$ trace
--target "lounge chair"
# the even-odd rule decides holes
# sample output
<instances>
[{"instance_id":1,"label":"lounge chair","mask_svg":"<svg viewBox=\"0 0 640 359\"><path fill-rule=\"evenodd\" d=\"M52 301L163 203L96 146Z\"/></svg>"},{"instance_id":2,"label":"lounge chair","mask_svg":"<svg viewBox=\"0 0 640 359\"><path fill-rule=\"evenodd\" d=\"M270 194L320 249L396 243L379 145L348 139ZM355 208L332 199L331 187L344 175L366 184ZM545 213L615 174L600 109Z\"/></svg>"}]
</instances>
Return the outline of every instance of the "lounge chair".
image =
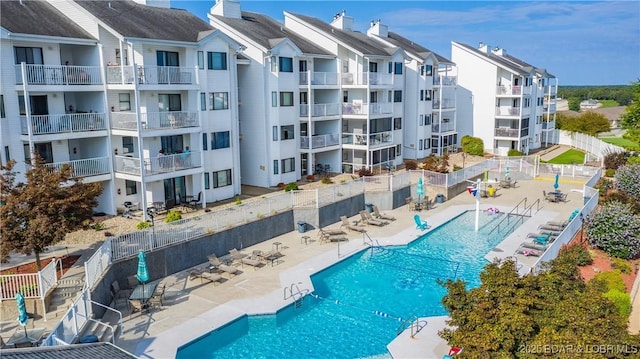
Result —
<instances>
[{"instance_id":1,"label":"lounge chair","mask_svg":"<svg viewBox=\"0 0 640 359\"><path fill-rule=\"evenodd\" d=\"M216 283L220 283L223 279L223 277L218 274L214 273L210 273L202 270L200 269L194 269L188 272L190 280L193 280L197 278L200 278L202 283L205 280Z\"/></svg>"},{"instance_id":2,"label":"lounge chair","mask_svg":"<svg viewBox=\"0 0 640 359\"><path fill-rule=\"evenodd\" d=\"M250 256L242 257L241 256L240 261L244 267L245 264L252 266L256 270L263 266L265 264L264 263L260 261L256 251L254 251L254 253Z\"/></svg>"},{"instance_id":3,"label":"lounge chair","mask_svg":"<svg viewBox=\"0 0 640 359\"><path fill-rule=\"evenodd\" d=\"M223 263L214 255L210 255L206 258L208 258L210 265L211 263L210 269L228 273L230 276L233 275L237 275L239 271L238 269L232 266Z\"/></svg>"},{"instance_id":4,"label":"lounge chair","mask_svg":"<svg viewBox=\"0 0 640 359\"><path fill-rule=\"evenodd\" d=\"M347 233L341 229L326 229L320 228L318 233L318 237L321 239L324 237L328 236L339 235L346 235Z\"/></svg>"},{"instance_id":5,"label":"lounge chair","mask_svg":"<svg viewBox=\"0 0 640 359\"><path fill-rule=\"evenodd\" d=\"M348 241L348 236L347 238L346 233L343 232L342 234L330 234L324 235L320 237L320 245L324 242L333 242Z\"/></svg>"},{"instance_id":6,"label":"lounge chair","mask_svg":"<svg viewBox=\"0 0 640 359\"><path fill-rule=\"evenodd\" d=\"M416 229L425 230L430 228L430 227L427 223L427 221L422 220L418 214L414 215L414 220L416 223Z\"/></svg>"},{"instance_id":7,"label":"lounge chair","mask_svg":"<svg viewBox=\"0 0 640 359\"><path fill-rule=\"evenodd\" d=\"M370 217L370 215L366 210L365 212L364 210L359 212L361 216L362 220L362 222L370 225L381 226L388 224L388 222L384 221L377 220L372 217Z\"/></svg>"},{"instance_id":8,"label":"lounge chair","mask_svg":"<svg viewBox=\"0 0 640 359\"><path fill-rule=\"evenodd\" d=\"M396 217L390 216L380 212L377 206L378 205L373 205L373 209L374 217L377 217L378 219L394 221Z\"/></svg>"},{"instance_id":9,"label":"lounge chair","mask_svg":"<svg viewBox=\"0 0 640 359\"><path fill-rule=\"evenodd\" d=\"M547 234L545 235L541 235L533 239L533 242L536 243L543 245L547 245L549 243L553 241L553 239L551 239L551 234Z\"/></svg>"},{"instance_id":10,"label":"lounge chair","mask_svg":"<svg viewBox=\"0 0 640 359\"><path fill-rule=\"evenodd\" d=\"M555 226L548 223L541 225L537 228L540 230L545 230L549 231L562 232L564 229L564 227L559 226Z\"/></svg>"},{"instance_id":11,"label":"lounge chair","mask_svg":"<svg viewBox=\"0 0 640 359\"><path fill-rule=\"evenodd\" d=\"M555 240L556 237L557 239L558 233L559 232L542 231L544 232L536 232L538 233L533 232L528 234L527 237L528 239L537 238L543 236L549 236L548 239L549 240Z\"/></svg>"},{"instance_id":12,"label":"lounge chair","mask_svg":"<svg viewBox=\"0 0 640 359\"><path fill-rule=\"evenodd\" d=\"M543 193L544 199L550 202L554 202L554 203L558 202L558 198L555 194L551 193L547 193L547 192L543 190Z\"/></svg>"},{"instance_id":13,"label":"lounge chair","mask_svg":"<svg viewBox=\"0 0 640 359\"><path fill-rule=\"evenodd\" d=\"M539 250L530 248L523 247L521 246L516 250L516 254L520 254L526 256L534 256L538 257L542 255L543 252Z\"/></svg>"},{"instance_id":14,"label":"lounge chair","mask_svg":"<svg viewBox=\"0 0 640 359\"><path fill-rule=\"evenodd\" d=\"M342 222L341 227L345 227L350 230L353 230L358 232L365 233L367 232L367 230L363 228L356 225L351 224L346 216L340 216Z\"/></svg>"},{"instance_id":15,"label":"lounge chair","mask_svg":"<svg viewBox=\"0 0 640 359\"><path fill-rule=\"evenodd\" d=\"M237 260L239 261L249 256L243 253L242 253L235 248L234 248L229 251L229 252L232 258L232 260L236 261Z\"/></svg>"},{"instance_id":16,"label":"lounge chair","mask_svg":"<svg viewBox=\"0 0 640 359\"><path fill-rule=\"evenodd\" d=\"M543 251L547 249L548 245L544 245L538 244L531 242L523 242L520 247L523 247L538 250Z\"/></svg>"}]
</instances>

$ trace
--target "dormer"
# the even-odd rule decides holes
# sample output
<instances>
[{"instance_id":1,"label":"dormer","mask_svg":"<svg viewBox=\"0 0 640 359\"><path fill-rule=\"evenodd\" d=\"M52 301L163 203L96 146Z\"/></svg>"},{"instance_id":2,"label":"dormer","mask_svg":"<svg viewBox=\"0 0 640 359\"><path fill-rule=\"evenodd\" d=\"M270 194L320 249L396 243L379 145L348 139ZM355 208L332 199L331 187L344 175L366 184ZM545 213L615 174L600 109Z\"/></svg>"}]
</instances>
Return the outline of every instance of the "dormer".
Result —
<instances>
[{"instance_id":1,"label":"dormer","mask_svg":"<svg viewBox=\"0 0 640 359\"><path fill-rule=\"evenodd\" d=\"M383 24L382 24L380 18L376 21L372 20L370 24L370 28L367 31L367 35L376 35L384 38L388 37L388 26Z\"/></svg>"},{"instance_id":2,"label":"dormer","mask_svg":"<svg viewBox=\"0 0 640 359\"><path fill-rule=\"evenodd\" d=\"M353 28L354 20L352 17L346 16L346 11L344 10L343 9L341 13L336 13L333 18L331 25L332 27L347 31L353 31Z\"/></svg>"},{"instance_id":3,"label":"dormer","mask_svg":"<svg viewBox=\"0 0 640 359\"><path fill-rule=\"evenodd\" d=\"M227 18L240 19L242 18L241 14L241 10L240 3L232 0L216 0L215 4L210 10L210 14L222 16Z\"/></svg>"}]
</instances>

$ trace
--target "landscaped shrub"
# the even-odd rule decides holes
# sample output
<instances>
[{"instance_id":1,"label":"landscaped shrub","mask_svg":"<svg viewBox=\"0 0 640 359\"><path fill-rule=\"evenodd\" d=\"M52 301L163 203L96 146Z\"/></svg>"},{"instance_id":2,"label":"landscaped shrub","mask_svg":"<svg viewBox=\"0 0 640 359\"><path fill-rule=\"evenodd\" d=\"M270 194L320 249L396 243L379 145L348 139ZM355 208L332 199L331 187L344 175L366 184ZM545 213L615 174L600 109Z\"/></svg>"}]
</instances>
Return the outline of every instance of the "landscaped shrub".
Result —
<instances>
[{"instance_id":1,"label":"landscaped shrub","mask_svg":"<svg viewBox=\"0 0 640 359\"><path fill-rule=\"evenodd\" d=\"M622 273L626 274L630 274L631 272L631 267L627 261L623 259L619 258L613 258L611 262L611 267L618 270Z\"/></svg>"},{"instance_id":2,"label":"landscaped shrub","mask_svg":"<svg viewBox=\"0 0 640 359\"><path fill-rule=\"evenodd\" d=\"M614 177L616 172L616 170L614 169L606 169L605 172L605 176L608 177Z\"/></svg>"},{"instance_id":3,"label":"landscaped shrub","mask_svg":"<svg viewBox=\"0 0 640 359\"><path fill-rule=\"evenodd\" d=\"M367 176L373 176L373 172L370 169L363 167L358 170L358 174L360 177Z\"/></svg>"},{"instance_id":4,"label":"landscaped shrub","mask_svg":"<svg viewBox=\"0 0 640 359\"><path fill-rule=\"evenodd\" d=\"M591 214L585 222L585 232L591 245L604 251L611 256L626 259L632 259L640 256L640 217L634 214L630 205L615 201L603 203L601 209Z\"/></svg>"},{"instance_id":5,"label":"landscaped shrub","mask_svg":"<svg viewBox=\"0 0 640 359\"><path fill-rule=\"evenodd\" d=\"M633 165L626 165L619 167L615 174L615 180L614 184L616 189L623 192L627 194L633 198L640 198L640 165L635 164Z\"/></svg>"},{"instance_id":6,"label":"landscaped shrub","mask_svg":"<svg viewBox=\"0 0 640 359\"><path fill-rule=\"evenodd\" d=\"M418 164L417 161L413 160L408 160L404 162L405 168L405 169L409 171L410 170L415 170L418 168Z\"/></svg>"},{"instance_id":7,"label":"landscaped shrub","mask_svg":"<svg viewBox=\"0 0 640 359\"><path fill-rule=\"evenodd\" d=\"M332 178L327 177L323 177L321 180L321 183L326 184L331 184L334 182L330 179Z\"/></svg>"},{"instance_id":8,"label":"landscaped shrub","mask_svg":"<svg viewBox=\"0 0 640 359\"><path fill-rule=\"evenodd\" d=\"M624 292L626 291L626 287L619 271L615 270L603 272L596 274L592 281L596 281L592 285L594 284L600 287L603 291L608 291L615 290L619 291Z\"/></svg>"},{"instance_id":9,"label":"landscaped shrub","mask_svg":"<svg viewBox=\"0 0 640 359\"><path fill-rule=\"evenodd\" d=\"M287 192L294 190L298 190L299 189L297 184L296 182L292 182L287 184L284 186L284 191Z\"/></svg>"},{"instance_id":10,"label":"landscaped shrub","mask_svg":"<svg viewBox=\"0 0 640 359\"><path fill-rule=\"evenodd\" d=\"M578 243L574 243L568 245L562 246L560 250L560 255L564 255L566 259L570 261L576 265L581 266L587 265L593 263L593 259L591 255L585 245Z\"/></svg>"},{"instance_id":11,"label":"landscaped shrub","mask_svg":"<svg viewBox=\"0 0 640 359\"><path fill-rule=\"evenodd\" d=\"M510 156L519 157L517 156L522 156L524 155L521 151L514 149L510 149L507 155Z\"/></svg>"},{"instance_id":12,"label":"landscaped shrub","mask_svg":"<svg viewBox=\"0 0 640 359\"><path fill-rule=\"evenodd\" d=\"M138 222L135 229L142 230L152 227L152 223L144 221L140 221L142 222Z\"/></svg>"},{"instance_id":13,"label":"landscaped shrub","mask_svg":"<svg viewBox=\"0 0 640 359\"><path fill-rule=\"evenodd\" d=\"M625 165L628 157L629 153L625 151L620 151L616 152L611 152L606 154L603 159L603 162L605 169L617 169L621 166Z\"/></svg>"},{"instance_id":14,"label":"landscaped shrub","mask_svg":"<svg viewBox=\"0 0 640 359\"><path fill-rule=\"evenodd\" d=\"M461 138L461 143L463 152L473 155L482 156L484 155L484 147L483 140L480 138L467 135Z\"/></svg>"},{"instance_id":15,"label":"landscaped shrub","mask_svg":"<svg viewBox=\"0 0 640 359\"><path fill-rule=\"evenodd\" d=\"M613 302L615 306L623 317L627 318L630 316L632 307L631 304L630 294L616 290L611 290L603 294L604 296Z\"/></svg>"},{"instance_id":16,"label":"landscaped shrub","mask_svg":"<svg viewBox=\"0 0 640 359\"><path fill-rule=\"evenodd\" d=\"M170 210L165 219L166 224L167 223L169 223L183 219L182 218L181 213L178 211L172 210L171 212Z\"/></svg>"}]
</instances>

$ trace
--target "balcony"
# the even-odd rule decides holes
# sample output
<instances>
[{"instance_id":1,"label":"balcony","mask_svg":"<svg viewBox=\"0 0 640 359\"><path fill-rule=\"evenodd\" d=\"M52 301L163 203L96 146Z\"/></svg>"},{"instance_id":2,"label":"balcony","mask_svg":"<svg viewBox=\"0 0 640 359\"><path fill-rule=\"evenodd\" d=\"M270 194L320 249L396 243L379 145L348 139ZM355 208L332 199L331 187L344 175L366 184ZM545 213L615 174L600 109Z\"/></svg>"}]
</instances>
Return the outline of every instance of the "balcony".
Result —
<instances>
[{"instance_id":1,"label":"balcony","mask_svg":"<svg viewBox=\"0 0 640 359\"><path fill-rule=\"evenodd\" d=\"M199 127L199 120L197 112L178 111L172 111L168 112L164 112L140 113L142 124L142 131L165 130L193 127ZM111 127L114 129L137 131L137 118L136 113L130 112L111 112Z\"/></svg>"},{"instance_id":2,"label":"balcony","mask_svg":"<svg viewBox=\"0 0 640 359\"><path fill-rule=\"evenodd\" d=\"M107 84L114 84L129 85L134 83L134 70L132 66L107 66L107 72L106 76Z\"/></svg>"},{"instance_id":3,"label":"balcony","mask_svg":"<svg viewBox=\"0 0 640 359\"><path fill-rule=\"evenodd\" d=\"M496 116L520 116L520 108L516 107L496 107Z\"/></svg>"},{"instance_id":4,"label":"balcony","mask_svg":"<svg viewBox=\"0 0 640 359\"><path fill-rule=\"evenodd\" d=\"M381 73L373 72L366 72L362 73L341 73L341 81L342 85L368 85L375 86L380 85L384 86L393 84L393 78L392 74Z\"/></svg>"},{"instance_id":5,"label":"balcony","mask_svg":"<svg viewBox=\"0 0 640 359\"><path fill-rule=\"evenodd\" d=\"M433 133L439 133L450 132L455 131L455 124L452 122L447 122L445 123L432 123L431 128Z\"/></svg>"},{"instance_id":6,"label":"balcony","mask_svg":"<svg viewBox=\"0 0 640 359\"><path fill-rule=\"evenodd\" d=\"M76 114L63 114L41 115L31 115L31 129L33 135L39 135L83 132L101 130L107 130L105 113L78 113ZM21 116L21 132L24 136L28 134L28 122L26 116Z\"/></svg>"},{"instance_id":7,"label":"balcony","mask_svg":"<svg viewBox=\"0 0 640 359\"><path fill-rule=\"evenodd\" d=\"M92 158L61 162L46 164L46 166L54 168L59 169L66 164L70 165L73 169L73 177L87 177L101 175L110 173L110 162L109 157L99 157L97 158Z\"/></svg>"},{"instance_id":8,"label":"balcony","mask_svg":"<svg viewBox=\"0 0 640 359\"><path fill-rule=\"evenodd\" d=\"M307 117L309 116L314 117L335 116L340 115L341 107L341 103L330 103L326 104L315 104L311 105L307 104L300 104L300 117ZM311 111L311 113L308 112Z\"/></svg>"},{"instance_id":9,"label":"balcony","mask_svg":"<svg viewBox=\"0 0 640 359\"><path fill-rule=\"evenodd\" d=\"M350 133L342 133L342 144L352 144L360 146L373 146L393 143L393 135L392 131L381 132L367 135L368 134Z\"/></svg>"},{"instance_id":10,"label":"balcony","mask_svg":"<svg viewBox=\"0 0 640 359\"><path fill-rule=\"evenodd\" d=\"M555 129L555 121L543 121L542 124L542 129L545 130L550 130Z\"/></svg>"},{"instance_id":11,"label":"balcony","mask_svg":"<svg viewBox=\"0 0 640 359\"><path fill-rule=\"evenodd\" d=\"M519 138L519 131L518 129L508 128L497 128L496 127L494 135L497 137L502 137Z\"/></svg>"},{"instance_id":12,"label":"balcony","mask_svg":"<svg viewBox=\"0 0 640 359\"><path fill-rule=\"evenodd\" d=\"M510 96L514 96L529 95L532 93L532 86L500 85L496 87L496 95Z\"/></svg>"},{"instance_id":13,"label":"balcony","mask_svg":"<svg viewBox=\"0 0 640 359\"><path fill-rule=\"evenodd\" d=\"M134 80L141 85L190 85L195 83L195 69L188 67L156 66L137 66L135 70L133 66L107 66L107 83L124 85L133 84Z\"/></svg>"},{"instance_id":14,"label":"balcony","mask_svg":"<svg viewBox=\"0 0 640 359\"><path fill-rule=\"evenodd\" d=\"M455 86L457 83L457 78L454 76L437 76L433 78L433 85L451 86Z\"/></svg>"},{"instance_id":15,"label":"balcony","mask_svg":"<svg viewBox=\"0 0 640 359\"><path fill-rule=\"evenodd\" d=\"M315 149L327 147L331 146L340 145L340 133L335 133L331 134L327 134L310 136L302 136L300 139L300 149Z\"/></svg>"},{"instance_id":16,"label":"balcony","mask_svg":"<svg viewBox=\"0 0 640 359\"><path fill-rule=\"evenodd\" d=\"M441 99L435 99L432 104L432 108L435 109L441 109L439 110L448 109L455 109L456 103L455 105L455 100L451 99L445 99L439 100Z\"/></svg>"},{"instance_id":17,"label":"balcony","mask_svg":"<svg viewBox=\"0 0 640 359\"><path fill-rule=\"evenodd\" d=\"M102 85L101 72L101 67L97 66L75 66L53 65L44 65L24 64L26 79L28 85ZM17 84L23 84L22 65L15 66Z\"/></svg>"},{"instance_id":18,"label":"balcony","mask_svg":"<svg viewBox=\"0 0 640 359\"><path fill-rule=\"evenodd\" d=\"M189 153L174 154L156 157L150 157L144 158L143 167L145 175L151 175L174 172L188 169L201 167L200 155L200 151L193 151ZM141 168L139 158L123 156L114 156L114 165L116 172L124 173L139 176L141 175Z\"/></svg>"},{"instance_id":19,"label":"balcony","mask_svg":"<svg viewBox=\"0 0 640 359\"><path fill-rule=\"evenodd\" d=\"M312 86L315 85L339 85L339 73L323 72L301 72L299 79L299 85L309 85L309 82Z\"/></svg>"},{"instance_id":20,"label":"balcony","mask_svg":"<svg viewBox=\"0 0 640 359\"><path fill-rule=\"evenodd\" d=\"M392 114L392 103L387 102L375 103L366 104L358 101L355 101L351 103L342 103L342 115L363 115L386 114Z\"/></svg>"}]
</instances>

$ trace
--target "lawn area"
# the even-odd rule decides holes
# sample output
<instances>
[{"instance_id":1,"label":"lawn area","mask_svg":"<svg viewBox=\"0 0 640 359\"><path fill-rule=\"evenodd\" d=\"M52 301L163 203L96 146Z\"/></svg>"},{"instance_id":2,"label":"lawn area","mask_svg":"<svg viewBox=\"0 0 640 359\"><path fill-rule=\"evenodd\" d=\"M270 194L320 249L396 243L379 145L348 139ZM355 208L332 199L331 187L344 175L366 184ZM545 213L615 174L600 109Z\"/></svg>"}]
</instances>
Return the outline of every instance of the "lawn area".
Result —
<instances>
[{"instance_id":1,"label":"lawn area","mask_svg":"<svg viewBox=\"0 0 640 359\"><path fill-rule=\"evenodd\" d=\"M621 106L616 102L618 101L612 100L600 100L598 101L602 104L602 108L613 107Z\"/></svg>"},{"instance_id":2,"label":"lawn area","mask_svg":"<svg viewBox=\"0 0 640 359\"><path fill-rule=\"evenodd\" d=\"M640 144L620 137L609 137L607 138L599 138L604 142L609 143L615 145L623 147L625 146L632 147L640 147Z\"/></svg>"},{"instance_id":3,"label":"lawn area","mask_svg":"<svg viewBox=\"0 0 640 359\"><path fill-rule=\"evenodd\" d=\"M581 151L575 149L571 149L548 161L547 163L558 164L584 164L585 153Z\"/></svg>"}]
</instances>

